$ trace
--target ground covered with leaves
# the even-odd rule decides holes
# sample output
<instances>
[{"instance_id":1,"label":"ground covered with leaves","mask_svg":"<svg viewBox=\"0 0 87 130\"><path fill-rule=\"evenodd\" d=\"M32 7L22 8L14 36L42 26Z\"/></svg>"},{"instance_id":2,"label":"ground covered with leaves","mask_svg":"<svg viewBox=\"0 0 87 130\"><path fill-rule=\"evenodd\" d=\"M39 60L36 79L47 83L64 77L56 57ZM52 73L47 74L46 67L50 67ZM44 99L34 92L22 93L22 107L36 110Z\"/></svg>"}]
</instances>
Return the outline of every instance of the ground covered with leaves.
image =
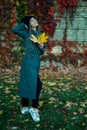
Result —
<instances>
[{"instance_id":1,"label":"ground covered with leaves","mask_svg":"<svg viewBox=\"0 0 87 130\"><path fill-rule=\"evenodd\" d=\"M0 120L0 130L87 130L87 67L77 68L59 68L55 71L53 71L49 69L41 69L40 74L41 78L43 82L43 88L40 97L39 108L41 117L41 121L38 123L34 122L29 114L25 115L21 115L20 110L20 99L17 94L18 87L19 81L19 69L18 67L14 67L14 69L12 69L0 70Z\"/></svg>"}]
</instances>

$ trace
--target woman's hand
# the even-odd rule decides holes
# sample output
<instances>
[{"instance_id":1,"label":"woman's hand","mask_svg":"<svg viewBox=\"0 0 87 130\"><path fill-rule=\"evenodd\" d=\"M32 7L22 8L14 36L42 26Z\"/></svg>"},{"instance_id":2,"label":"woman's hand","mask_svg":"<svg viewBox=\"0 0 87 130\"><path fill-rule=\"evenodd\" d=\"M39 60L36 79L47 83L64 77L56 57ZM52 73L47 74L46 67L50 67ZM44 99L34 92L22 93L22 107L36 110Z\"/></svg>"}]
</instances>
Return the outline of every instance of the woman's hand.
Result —
<instances>
[{"instance_id":1,"label":"woman's hand","mask_svg":"<svg viewBox=\"0 0 87 130\"><path fill-rule=\"evenodd\" d=\"M44 46L43 42L42 44L41 42L39 45L40 48L43 48Z\"/></svg>"},{"instance_id":2,"label":"woman's hand","mask_svg":"<svg viewBox=\"0 0 87 130\"><path fill-rule=\"evenodd\" d=\"M28 27L29 26L25 25L25 28L28 29Z\"/></svg>"}]
</instances>

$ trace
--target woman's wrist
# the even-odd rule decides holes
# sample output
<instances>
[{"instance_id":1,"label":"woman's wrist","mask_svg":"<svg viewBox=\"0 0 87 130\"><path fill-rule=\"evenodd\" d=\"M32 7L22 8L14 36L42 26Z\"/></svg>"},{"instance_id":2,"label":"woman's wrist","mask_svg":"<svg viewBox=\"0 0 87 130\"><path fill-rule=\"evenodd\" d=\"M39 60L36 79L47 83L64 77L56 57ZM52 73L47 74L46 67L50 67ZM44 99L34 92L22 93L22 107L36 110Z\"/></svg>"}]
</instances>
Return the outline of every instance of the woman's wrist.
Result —
<instances>
[{"instance_id":1,"label":"woman's wrist","mask_svg":"<svg viewBox=\"0 0 87 130\"><path fill-rule=\"evenodd\" d=\"M42 44L41 42L39 45L40 48L43 48L44 46L43 42Z\"/></svg>"}]
</instances>

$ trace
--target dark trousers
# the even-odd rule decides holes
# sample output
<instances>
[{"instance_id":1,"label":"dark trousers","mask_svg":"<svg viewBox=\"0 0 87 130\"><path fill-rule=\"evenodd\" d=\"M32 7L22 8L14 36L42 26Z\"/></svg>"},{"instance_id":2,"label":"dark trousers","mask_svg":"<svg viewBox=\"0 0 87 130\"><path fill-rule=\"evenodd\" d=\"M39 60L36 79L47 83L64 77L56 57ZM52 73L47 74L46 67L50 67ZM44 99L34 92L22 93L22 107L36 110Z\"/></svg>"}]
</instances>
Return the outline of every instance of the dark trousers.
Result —
<instances>
[{"instance_id":1,"label":"dark trousers","mask_svg":"<svg viewBox=\"0 0 87 130\"><path fill-rule=\"evenodd\" d=\"M32 107L34 108L38 108L39 102L40 90L41 92L42 86L42 82L41 82L38 74L37 80L37 84L36 95L36 99L32 99ZM21 98L21 103L22 107L27 107L29 104L29 99L24 97Z\"/></svg>"}]
</instances>

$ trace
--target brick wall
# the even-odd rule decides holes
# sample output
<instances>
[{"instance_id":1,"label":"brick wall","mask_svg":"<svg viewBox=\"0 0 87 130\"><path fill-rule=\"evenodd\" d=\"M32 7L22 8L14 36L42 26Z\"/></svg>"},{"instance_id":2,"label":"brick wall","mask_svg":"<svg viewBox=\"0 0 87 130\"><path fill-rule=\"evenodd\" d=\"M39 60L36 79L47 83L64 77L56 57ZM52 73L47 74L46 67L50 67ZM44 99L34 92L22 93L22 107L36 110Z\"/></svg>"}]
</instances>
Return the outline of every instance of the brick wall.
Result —
<instances>
[{"instance_id":1,"label":"brick wall","mask_svg":"<svg viewBox=\"0 0 87 130\"><path fill-rule=\"evenodd\" d=\"M61 41L63 37L64 34L63 33L66 25L66 21L65 19L67 16L68 23L67 38L69 41L76 41L83 44L87 44L87 2L80 2L78 5L77 9L76 10L76 14L75 12L74 17L72 23L71 22L68 16L68 15L67 13L63 19L62 19L61 23L58 23L56 29L54 36L52 39L53 40L57 40Z\"/></svg>"},{"instance_id":2,"label":"brick wall","mask_svg":"<svg viewBox=\"0 0 87 130\"><path fill-rule=\"evenodd\" d=\"M56 29L54 35L51 39L52 44L54 42L52 41L61 42L63 40L65 28L66 28L66 19L68 23L67 26L68 24L67 29L67 41L71 41L78 45L77 49L76 50L76 54L77 52L82 53L83 53L84 49L87 50L87 48L84 48L83 45L87 45L87 1L80 1L77 8L76 9L72 22L70 21L69 14L65 14L65 16L63 17L61 22L59 23L57 23ZM51 53L52 54L55 56L56 54L56 56L62 53L62 46L58 45L54 45L56 46L52 48ZM58 66L62 67L65 66L59 61L54 61L52 60L53 63L55 67L60 67ZM46 63L42 62L42 66L46 65L47 67L50 66L50 65L49 61L44 62ZM78 65L79 67L82 62L81 59L78 59ZM57 11L55 14L55 18L57 15ZM75 50L75 49L71 48L74 52ZM68 65L71 66L71 64Z\"/></svg>"}]
</instances>

